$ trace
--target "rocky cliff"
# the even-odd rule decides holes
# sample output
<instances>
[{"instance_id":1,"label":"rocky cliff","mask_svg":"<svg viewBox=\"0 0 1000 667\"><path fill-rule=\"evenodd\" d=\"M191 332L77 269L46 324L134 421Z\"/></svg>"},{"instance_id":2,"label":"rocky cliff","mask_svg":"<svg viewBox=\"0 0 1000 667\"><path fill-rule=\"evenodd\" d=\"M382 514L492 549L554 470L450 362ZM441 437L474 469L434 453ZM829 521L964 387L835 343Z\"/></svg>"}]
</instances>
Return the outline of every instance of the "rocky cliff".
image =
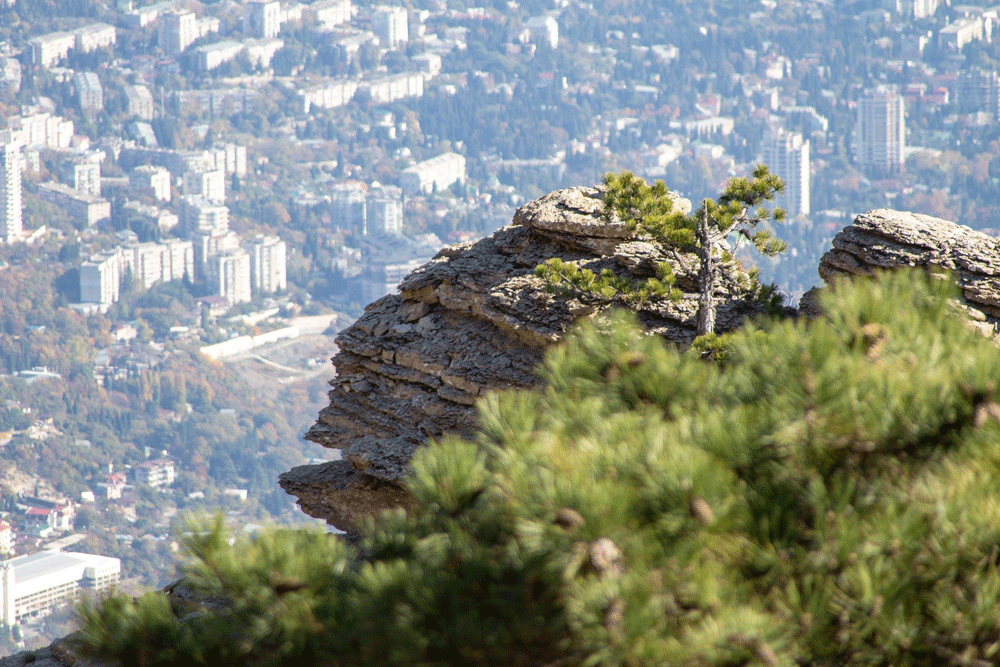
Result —
<instances>
[{"instance_id":1,"label":"rocky cliff","mask_svg":"<svg viewBox=\"0 0 1000 667\"><path fill-rule=\"evenodd\" d=\"M640 320L651 331L676 344L688 345L696 333L698 257L634 237L624 225L606 222L597 189L573 188L551 193L518 209L512 224L479 241L445 248L435 259L403 280L398 292L369 305L357 322L339 335L330 402L306 437L340 452L343 460L293 469L281 477L280 486L298 498L303 511L350 531L356 516L407 502L398 482L415 450L429 439L448 434L471 435L475 426L474 401L486 391L536 385L534 370L547 347L558 341L575 320L624 303L552 292L533 272L537 265L554 256L597 272L606 268L634 280L654 276L658 262L670 262L683 296L678 300L663 298L645 303L636 310ZM748 276L735 265L724 266L717 290L717 331L731 330L762 309ZM690 202L677 198L674 206L689 212Z\"/></svg>"},{"instance_id":2,"label":"rocky cliff","mask_svg":"<svg viewBox=\"0 0 1000 667\"><path fill-rule=\"evenodd\" d=\"M694 337L697 306L697 258L646 240L635 240L623 226L605 222L598 191L587 187L556 191L519 209L512 224L477 242L446 248L432 261L403 280L399 292L371 304L355 324L340 334L329 404L306 437L341 452L343 460L296 468L281 476L280 486L297 497L303 511L350 532L357 517L384 508L406 504L406 494L398 484L416 447L447 433L470 435L475 427L474 401L486 391L535 385L534 369L547 347L559 340L573 321L617 304L552 293L533 272L535 266L553 256L595 270L610 268L623 277L644 278L652 275L658 262L670 261L684 296L677 302L666 299L642 305L636 313L646 327L670 342L686 346ZM822 259L818 273L828 283L841 276L862 276L898 266L938 267L954 271L965 295L967 311L987 334L1000 322L1000 240L950 222L913 213L878 210L863 214L834 238L833 247ZM730 330L761 310L743 272L735 266L727 266L717 293L719 331ZM678 200L677 205L689 209L687 200Z\"/></svg>"},{"instance_id":3,"label":"rocky cliff","mask_svg":"<svg viewBox=\"0 0 1000 667\"><path fill-rule=\"evenodd\" d=\"M943 269L952 272L963 294L967 313L987 333L993 333L1000 324L1000 239L945 220L924 215L885 209L879 209L858 216L853 224L840 231L833 240L831 249L822 258L817 271L827 284L841 277L868 276L874 272L904 266Z\"/></svg>"}]
</instances>

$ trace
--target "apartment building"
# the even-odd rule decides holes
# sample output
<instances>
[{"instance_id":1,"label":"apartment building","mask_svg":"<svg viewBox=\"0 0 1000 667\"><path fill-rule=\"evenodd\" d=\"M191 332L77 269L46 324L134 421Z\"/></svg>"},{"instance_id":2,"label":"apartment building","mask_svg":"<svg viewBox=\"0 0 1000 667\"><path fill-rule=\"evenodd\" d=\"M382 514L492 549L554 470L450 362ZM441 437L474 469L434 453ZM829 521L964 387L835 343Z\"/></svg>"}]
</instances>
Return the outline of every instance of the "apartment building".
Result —
<instances>
[{"instance_id":1,"label":"apartment building","mask_svg":"<svg viewBox=\"0 0 1000 667\"><path fill-rule=\"evenodd\" d=\"M32 618L43 617L58 607L76 602L84 592L101 593L116 585L120 578L121 566L120 559L74 552L44 551L38 553L17 557L0 563L0 622L9 627Z\"/></svg>"},{"instance_id":2,"label":"apartment building","mask_svg":"<svg viewBox=\"0 0 1000 667\"><path fill-rule=\"evenodd\" d=\"M250 240L247 245L250 257L251 287L254 293L273 293L287 289L286 266L286 243L276 236L270 236L258 235Z\"/></svg>"},{"instance_id":3,"label":"apartment building","mask_svg":"<svg viewBox=\"0 0 1000 667\"><path fill-rule=\"evenodd\" d=\"M905 157L905 109L903 97L893 89L882 87L866 92L858 102L855 148L855 161L869 176L882 177L898 174L902 171Z\"/></svg>"},{"instance_id":4,"label":"apartment building","mask_svg":"<svg viewBox=\"0 0 1000 667\"><path fill-rule=\"evenodd\" d=\"M22 225L23 210L22 205L22 182L21 155L19 145L14 143L0 144L0 241L7 243L12 243L21 239L23 230Z\"/></svg>"},{"instance_id":5,"label":"apartment building","mask_svg":"<svg viewBox=\"0 0 1000 667\"><path fill-rule=\"evenodd\" d=\"M166 486L170 486L174 483L175 475L175 467L173 462L169 459L156 459L143 462L137 465L133 468L134 479L137 484L145 484L155 488Z\"/></svg>"},{"instance_id":6,"label":"apartment building","mask_svg":"<svg viewBox=\"0 0 1000 667\"><path fill-rule=\"evenodd\" d=\"M772 172L781 177L785 184L785 190L776 197L776 204L785 210L789 218L809 215L811 201L810 142L797 132L789 132L782 128L775 128L766 134L762 146L762 163L768 165Z\"/></svg>"},{"instance_id":7,"label":"apartment building","mask_svg":"<svg viewBox=\"0 0 1000 667\"><path fill-rule=\"evenodd\" d=\"M408 195L429 194L435 191L441 191L455 183L464 183L466 176L466 159L462 156L452 152L448 152L416 164L404 170L400 176L400 185L404 193Z\"/></svg>"}]
</instances>

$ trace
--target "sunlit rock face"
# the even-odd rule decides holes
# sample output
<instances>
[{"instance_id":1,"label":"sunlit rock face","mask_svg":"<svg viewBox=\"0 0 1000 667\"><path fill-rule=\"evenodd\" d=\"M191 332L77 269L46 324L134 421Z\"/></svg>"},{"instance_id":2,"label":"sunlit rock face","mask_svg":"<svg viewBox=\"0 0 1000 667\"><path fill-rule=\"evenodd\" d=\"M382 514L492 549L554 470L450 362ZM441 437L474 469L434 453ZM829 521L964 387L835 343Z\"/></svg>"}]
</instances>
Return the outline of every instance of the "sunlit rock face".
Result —
<instances>
[{"instance_id":1,"label":"sunlit rock face","mask_svg":"<svg viewBox=\"0 0 1000 667\"><path fill-rule=\"evenodd\" d=\"M537 265L554 256L598 272L605 268L636 280L652 277L659 262L670 262L683 296L678 300L656 299L635 310L647 329L678 345L687 346L696 335L698 257L635 236L623 225L607 221L598 189L574 188L553 192L518 209L512 223L483 240L444 248L432 261L403 279L397 295L389 295L369 305L361 319L338 335L330 402L305 437L340 452L343 460L296 468L281 476L280 486L295 496L305 512L350 532L359 516L407 502L399 483L415 450L429 440L447 434L472 435L476 425L474 401L488 391L537 385L534 369L541 361L545 349L559 341L574 321L612 307L626 305L550 289L533 273ZM761 311L744 272L734 264L722 265L716 291L717 331L731 330ZM690 202L677 197L674 206L690 212Z\"/></svg>"}]
</instances>

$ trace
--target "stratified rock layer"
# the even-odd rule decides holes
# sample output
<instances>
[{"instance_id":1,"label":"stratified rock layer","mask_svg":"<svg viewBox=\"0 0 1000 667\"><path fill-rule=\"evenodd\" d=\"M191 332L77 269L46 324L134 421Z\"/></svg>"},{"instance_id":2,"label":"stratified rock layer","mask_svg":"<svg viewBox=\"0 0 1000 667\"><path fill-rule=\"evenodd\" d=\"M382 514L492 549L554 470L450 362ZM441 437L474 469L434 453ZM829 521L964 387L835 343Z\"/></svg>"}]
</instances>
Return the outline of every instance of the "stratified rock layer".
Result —
<instances>
[{"instance_id":1,"label":"stratified rock layer","mask_svg":"<svg viewBox=\"0 0 1000 667\"><path fill-rule=\"evenodd\" d=\"M305 437L342 452L342 461L296 468L281 476L280 486L298 498L303 511L350 532L357 516L407 502L399 483L417 446L446 434L471 435L475 428L474 401L487 391L534 386L538 381L532 370L541 362L545 349L559 340L574 321L612 306L602 300L551 292L534 273L535 266L554 256L598 272L605 268L633 279L651 278L660 262L670 262L683 296L679 300L659 299L637 309L639 320L651 331L679 345L688 345L696 333L698 259L646 239L635 239L625 226L606 222L597 189L573 188L552 193L518 209L512 224L479 241L445 248L436 258L404 279L398 293L369 304L361 318L336 338L340 351L333 359L338 376L331 382L330 403ZM718 332L732 330L761 309L745 273L732 265L721 267L716 294ZM691 203L677 198L676 206L689 211Z\"/></svg>"},{"instance_id":2,"label":"stratified rock layer","mask_svg":"<svg viewBox=\"0 0 1000 667\"><path fill-rule=\"evenodd\" d=\"M880 208L858 216L853 224L840 231L833 240L833 248L822 257L818 271L827 284L842 276L870 276L874 271L903 267L943 268L952 271L963 294L970 315L991 331L1000 321L1000 240L962 225L929 216Z\"/></svg>"}]
</instances>

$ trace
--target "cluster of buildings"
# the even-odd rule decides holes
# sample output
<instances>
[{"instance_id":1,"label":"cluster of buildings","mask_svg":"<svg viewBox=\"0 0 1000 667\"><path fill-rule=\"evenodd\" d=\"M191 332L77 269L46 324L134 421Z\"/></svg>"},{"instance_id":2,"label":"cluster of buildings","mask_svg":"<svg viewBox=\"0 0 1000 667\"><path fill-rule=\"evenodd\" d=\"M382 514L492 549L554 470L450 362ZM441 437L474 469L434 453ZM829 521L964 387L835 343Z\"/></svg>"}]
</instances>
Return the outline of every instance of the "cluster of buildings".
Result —
<instances>
[{"instance_id":1,"label":"cluster of buildings","mask_svg":"<svg viewBox=\"0 0 1000 667\"><path fill-rule=\"evenodd\" d=\"M82 26L72 32L56 32L43 35L34 38L29 41L32 63L37 66L45 68L53 66L68 56L71 51L77 51L81 53L87 53L113 45L116 41L117 37L116 29L110 25L102 23L94 23Z\"/></svg>"},{"instance_id":2,"label":"cluster of buildings","mask_svg":"<svg viewBox=\"0 0 1000 667\"><path fill-rule=\"evenodd\" d=\"M254 293L271 294L287 289L285 243L276 236L258 235L243 243L223 220L221 225L208 223L200 229L195 229L188 239L173 238L157 242L140 243L134 237L108 251L94 254L80 266L80 309L104 311L120 298L123 286L130 284L142 289L148 289L156 283L174 280L186 280L204 285L210 295L220 296L230 305L250 301ZM226 208L207 205L209 212ZM194 199L193 207L198 210L198 201Z\"/></svg>"}]
</instances>

